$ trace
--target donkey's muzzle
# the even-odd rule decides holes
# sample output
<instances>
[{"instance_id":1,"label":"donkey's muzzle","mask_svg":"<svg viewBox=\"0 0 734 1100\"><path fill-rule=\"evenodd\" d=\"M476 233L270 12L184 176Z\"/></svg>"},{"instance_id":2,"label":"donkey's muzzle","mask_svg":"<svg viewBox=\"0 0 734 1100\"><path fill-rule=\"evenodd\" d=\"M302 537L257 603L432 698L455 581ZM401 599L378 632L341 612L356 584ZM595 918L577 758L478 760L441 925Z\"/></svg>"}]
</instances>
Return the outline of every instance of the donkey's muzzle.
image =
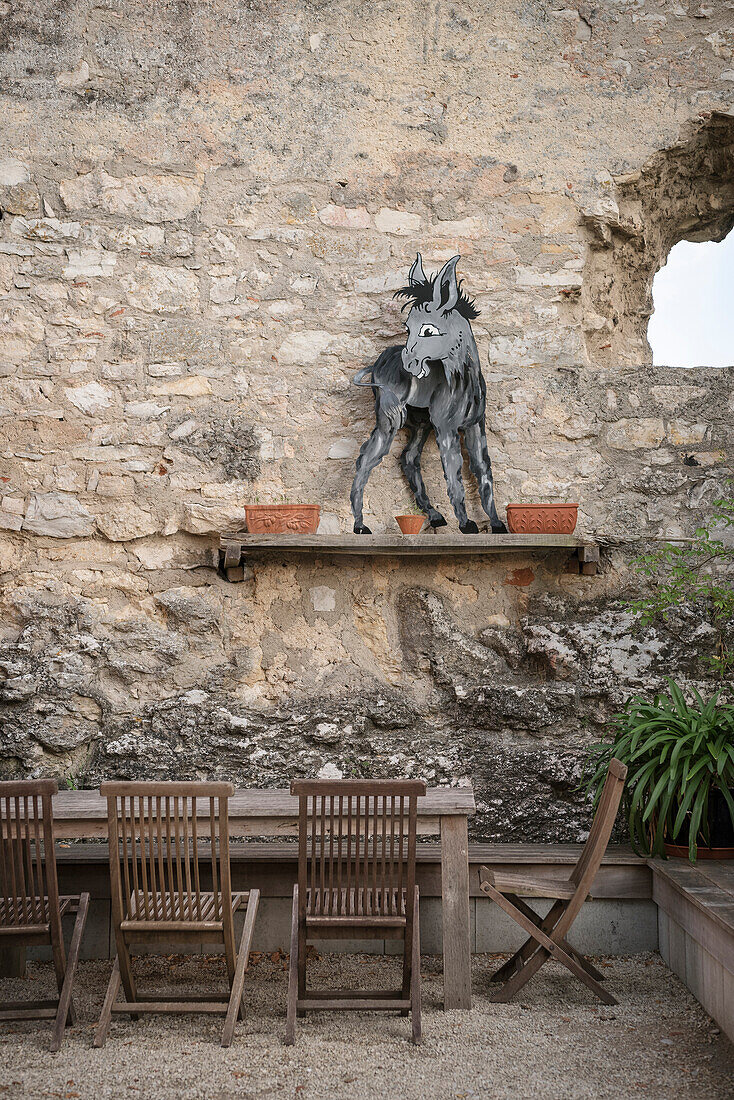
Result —
<instances>
[{"instance_id":1,"label":"donkey's muzzle","mask_svg":"<svg viewBox=\"0 0 734 1100\"><path fill-rule=\"evenodd\" d=\"M428 357L420 358L406 354L407 349L403 349L402 356L402 364L407 373L418 379L422 379L427 377L432 366L438 362L440 365L440 360L434 360Z\"/></svg>"}]
</instances>

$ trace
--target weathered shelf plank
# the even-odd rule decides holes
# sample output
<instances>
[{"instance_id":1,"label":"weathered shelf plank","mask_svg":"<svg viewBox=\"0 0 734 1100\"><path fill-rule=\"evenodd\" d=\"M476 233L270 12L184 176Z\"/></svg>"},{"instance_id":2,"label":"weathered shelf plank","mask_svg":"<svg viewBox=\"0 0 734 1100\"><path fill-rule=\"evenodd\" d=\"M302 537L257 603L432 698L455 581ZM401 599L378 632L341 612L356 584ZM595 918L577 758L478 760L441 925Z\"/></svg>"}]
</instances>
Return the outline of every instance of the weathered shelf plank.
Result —
<instances>
[{"instance_id":1,"label":"weathered shelf plank","mask_svg":"<svg viewBox=\"0 0 734 1100\"><path fill-rule=\"evenodd\" d=\"M430 555L475 555L537 550L578 549L592 544L591 540L572 535L531 535L509 534L444 535L440 534L398 535L358 535L354 534L324 535L275 534L267 535L233 532L222 534L219 545L223 551L239 543L240 553L306 553L310 554L419 556Z\"/></svg>"},{"instance_id":2,"label":"weathered shelf plank","mask_svg":"<svg viewBox=\"0 0 734 1100\"><path fill-rule=\"evenodd\" d=\"M524 552L531 553L571 550L578 556L580 572L594 575L600 553L594 540L573 535L555 535L489 534L463 535L427 532L417 535L358 535L350 533L335 535L319 535L281 534L265 535L242 532L223 533L220 537L220 558L222 571L231 580L242 579L234 574L247 557L276 556L286 554L419 557L432 556L467 557Z\"/></svg>"}]
</instances>

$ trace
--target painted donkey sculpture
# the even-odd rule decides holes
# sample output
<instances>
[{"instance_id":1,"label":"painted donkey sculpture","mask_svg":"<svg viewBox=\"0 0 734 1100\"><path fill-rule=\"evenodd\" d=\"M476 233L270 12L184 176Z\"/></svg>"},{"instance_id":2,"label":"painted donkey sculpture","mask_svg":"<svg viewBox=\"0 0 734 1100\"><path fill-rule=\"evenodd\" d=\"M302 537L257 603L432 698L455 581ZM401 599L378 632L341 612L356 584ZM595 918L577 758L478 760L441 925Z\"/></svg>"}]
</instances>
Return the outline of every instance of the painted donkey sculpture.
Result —
<instances>
[{"instance_id":1,"label":"painted donkey sculpture","mask_svg":"<svg viewBox=\"0 0 734 1100\"><path fill-rule=\"evenodd\" d=\"M358 372L353 381L358 385L371 386L375 396L376 426L360 450L350 497L356 533L371 534L363 522L363 493L370 474L388 452L398 430L407 425L411 436L400 457L401 465L420 509L427 514L431 527L446 526L446 520L428 499L420 468L421 454L432 427L435 431L448 492L462 534L478 533L477 524L467 518L462 472L462 453L459 432L463 432L471 468L478 484L482 506L489 517L493 534L506 532L495 506L492 473L485 432L486 385L481 372L479 357L470 323L479 312L457 283L456 266L460 256L453 256L433 279L426 277L419 252L409 272L408 285L395 293L411 306L406 325L408 334L405 347L393 346L385 350L373 365ZM363 381L371 373L371 382Z\"/></svg>"}]
</instances>

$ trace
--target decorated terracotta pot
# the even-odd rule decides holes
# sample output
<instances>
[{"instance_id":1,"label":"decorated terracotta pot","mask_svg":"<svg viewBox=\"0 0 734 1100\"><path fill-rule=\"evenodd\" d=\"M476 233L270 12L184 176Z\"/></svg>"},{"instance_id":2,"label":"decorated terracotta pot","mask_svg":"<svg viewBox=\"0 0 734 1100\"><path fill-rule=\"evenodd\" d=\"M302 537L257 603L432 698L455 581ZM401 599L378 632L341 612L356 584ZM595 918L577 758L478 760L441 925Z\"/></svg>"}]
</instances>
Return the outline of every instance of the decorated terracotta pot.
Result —
<instances>
[{"instance_id":1,"label":"decorated terracotta pot","mask_svg":"<svg viewBox=\"0 0 734 1100\"><path fill-rule=\"evenodd\" d=\"M396 516L395 518L403 534L419 534L425 522L425 516L421 514L409 514Z\"/></svg>"},{"instance_id":2,"label":"decorated terracotta pot","mask_svg":"<svg viewBox=\"0 0 734 1100\"><path fill-rule=\"evenodd\" d=\"M246 519L248 532L254 534L308 534L315 533L318 527L320 514L320 506L309 504L275 504L271 505L246 505Z\"/></svg>"},{"instance_id":3,"label":"decorated terracotta pot","mask_svg":"<svg viewBox=\"0 0 734 1100\"><path fill-rule=\"evenodd\" d=\"M507 504L507 524L510 532L521 534L546 534L569 535L574 531L577 521L578 504Z\"/></svg>"}]
</instances>

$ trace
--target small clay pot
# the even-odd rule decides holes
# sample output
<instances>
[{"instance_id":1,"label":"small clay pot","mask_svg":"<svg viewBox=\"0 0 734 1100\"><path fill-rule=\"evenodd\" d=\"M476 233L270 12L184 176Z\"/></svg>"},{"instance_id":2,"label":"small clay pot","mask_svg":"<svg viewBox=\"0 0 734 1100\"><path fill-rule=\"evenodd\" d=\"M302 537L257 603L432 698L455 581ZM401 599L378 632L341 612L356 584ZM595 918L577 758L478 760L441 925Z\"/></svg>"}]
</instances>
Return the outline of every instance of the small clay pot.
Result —
<instances>
[{"instance_id":1,"label":"small clay pot","mask_svg":"<svg viewBox=\"0 0 734 1100\"><path fill-rule=\"evenodd\" d=\"M403 534L408 535L412 535L420 533L425 521L425 515L408 514L406 515L398 515L395 518Z\"/></svg>"},{"instance_id":2,"label":"small clay pot","mask_svg":"<svg viewBox=\"0 0 734 1100\"><path fill-rule=\"evenodd\" d=\"M320 514L320 505L277 504L275 505L247 505L245 509L248 532L254 534L308 534L315 533L318 527Z\"/></svg>"},{"instance_id":3,"label":"small clay pot","mask_svg":"<svg viewBox=\"0 0 734 1100\"><path fill-rule=\"evenodd\" d=\"M578 504L559 504L546 503L542 504L507 504L507 525L510 532L521 534L546 534L569 535L574 531L577 522Z\"/></svg>"}]
</instances>

